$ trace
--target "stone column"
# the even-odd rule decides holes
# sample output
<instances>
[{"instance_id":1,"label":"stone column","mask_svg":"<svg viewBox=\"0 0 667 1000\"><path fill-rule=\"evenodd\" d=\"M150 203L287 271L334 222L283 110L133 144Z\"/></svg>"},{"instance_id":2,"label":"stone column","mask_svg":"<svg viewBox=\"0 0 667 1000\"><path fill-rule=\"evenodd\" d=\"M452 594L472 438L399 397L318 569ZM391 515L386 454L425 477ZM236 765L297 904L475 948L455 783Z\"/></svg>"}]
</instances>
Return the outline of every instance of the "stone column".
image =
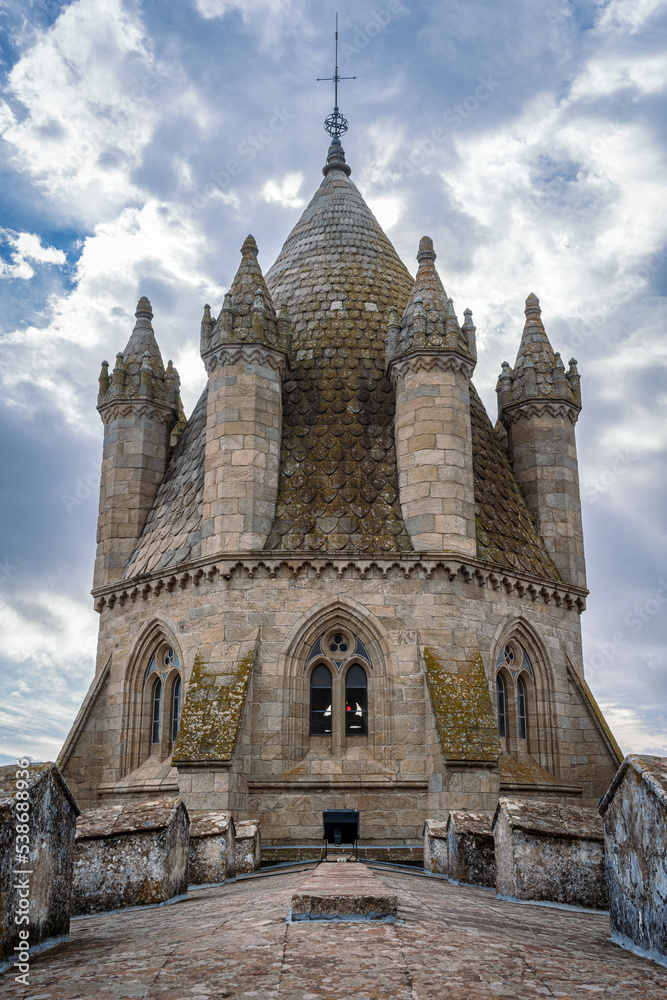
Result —
<instances>
[{"instance_id":1,"label":"stone column","mask_svg":"<svg viewBox=\"0 0 667 1000\"><path fill-rule=\"evenodd\" d=\"M405 523L416 550L443 551L474 558L476 550L469 383L474 364L471 360L455 353L416 351L392 364L391 375L396 391L395 431L400 501Z\"/></svg>"},{"instance_id":2,"label":"stone column","mask_svg":"<svg viewBox=\"0 0 667 1000\"><path fill-rule=\"evenodd\" d=\"M262 548L271 529L277 497L282 423L282 377L286 367L285 354L258 344L224 346L206 359L209 371L202 537L202 556L222 551L245 552Z\"/></svg>"}]
</instances>

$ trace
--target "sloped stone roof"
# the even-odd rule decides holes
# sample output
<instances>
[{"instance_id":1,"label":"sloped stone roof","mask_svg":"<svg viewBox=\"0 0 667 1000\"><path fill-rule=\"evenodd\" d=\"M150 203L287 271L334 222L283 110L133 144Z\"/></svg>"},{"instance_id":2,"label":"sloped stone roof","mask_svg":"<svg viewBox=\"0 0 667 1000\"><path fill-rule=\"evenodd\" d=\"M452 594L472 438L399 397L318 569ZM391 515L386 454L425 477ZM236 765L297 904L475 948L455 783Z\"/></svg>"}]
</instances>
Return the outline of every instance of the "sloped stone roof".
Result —
<instances>
[{"instance_id":1,"label":"sloped stone roof","mask_svg":"<svg viewBox=\"0 0 667 1000\"><path fill-rule=\"evenodd\" d=\"M280 550L349 551L371 554L412 550L400 509L393 429L395 406L394 390L385 372L385 339L390 308L404 309L414 281L346 172L335 168L328 173L265 278L274 303L287 306L292 324L292 371L284 384L281 470L276 517L266 547Z\"/></svg>"},{"instance_id":2,"label":"sloped stone roof","mask_svg":"<svg viewBox=\"0 0 667 1000\"><path fill-rule=\"evenodd\" d=\"M204 390L179 440L163 481L159 488L136 549L124 575L126 580L162 569L177 566L200 556L203 497L207 390Z\"/></svg>"}]
</instances>

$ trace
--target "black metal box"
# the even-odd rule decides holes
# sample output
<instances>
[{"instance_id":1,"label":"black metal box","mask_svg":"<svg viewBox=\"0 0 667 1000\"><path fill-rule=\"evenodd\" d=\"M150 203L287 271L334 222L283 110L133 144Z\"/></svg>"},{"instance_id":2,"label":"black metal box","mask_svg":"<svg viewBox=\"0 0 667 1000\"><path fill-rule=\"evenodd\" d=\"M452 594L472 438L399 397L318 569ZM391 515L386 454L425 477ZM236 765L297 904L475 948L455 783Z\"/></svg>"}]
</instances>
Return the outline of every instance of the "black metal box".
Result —
<instances>
[{"instance_id":1,"label":"black metal box","mask_svg":"<svg viewBox=\"0 0 667 1000\"><path fill-rule=\"evenodd\" d=\"M330 844L354 844L359 837L359 810L323 810L323 838Z\"/></svg>"}]
</instances>

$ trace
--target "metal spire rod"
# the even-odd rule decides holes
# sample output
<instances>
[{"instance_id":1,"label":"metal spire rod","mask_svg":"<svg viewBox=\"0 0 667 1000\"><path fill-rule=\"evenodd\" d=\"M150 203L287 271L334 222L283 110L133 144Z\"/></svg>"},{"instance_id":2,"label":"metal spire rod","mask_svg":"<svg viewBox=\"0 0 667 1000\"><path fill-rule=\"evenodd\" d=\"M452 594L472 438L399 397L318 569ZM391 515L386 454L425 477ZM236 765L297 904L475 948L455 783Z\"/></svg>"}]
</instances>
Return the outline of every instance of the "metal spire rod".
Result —
<instances>
[{"instance_id":1,"label":"metal spire rod","mask_svg":"<svg viewBox=\"0 0 667 1000\"><path fill-rule=\"evenodd\" d=\"M340 114L338 106L338 82L341 80L347 80L356 79L356 76L343 77L339 75L338 62L338 13L336 13L335 20L335 70L333 76L329 78L317 78L317 82L334 82L334 109L332 114L327 117L324 124L325 130L333 137L338 137L346 132L348 128L348 123L344 116Z\"/></svg>"}]
</instances>

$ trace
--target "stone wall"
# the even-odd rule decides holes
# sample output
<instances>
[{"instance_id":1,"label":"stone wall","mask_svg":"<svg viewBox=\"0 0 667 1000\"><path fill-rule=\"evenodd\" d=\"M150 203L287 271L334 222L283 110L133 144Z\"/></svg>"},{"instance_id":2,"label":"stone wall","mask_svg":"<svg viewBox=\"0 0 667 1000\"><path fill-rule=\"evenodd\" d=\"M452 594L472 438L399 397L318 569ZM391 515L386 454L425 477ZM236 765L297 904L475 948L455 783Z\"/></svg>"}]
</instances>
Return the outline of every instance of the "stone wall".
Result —
<instances>
[{"instance_id":1,"label":"stone wall","mask_svg":"<svg viewBox=\"0 0 667 1000\"><path fill-rule=\"evenodd\" d=\"M458 882L494 887L496 882L495 847L490 817L485 814L451 811L447 823L448 873L452 879Z\"/></svg>"},{"instance_id":2,"label":"stone wall","mask_svg":"<svg viewBox=\"0 0 667 1000\"><path fill-rule=\"evenodd\" d=\"M607 879L609 887L612 939L622 946L642 953L667 965L667 759L644 755L628 755L599 806L604 822Z\"/></svg>"},{"instance_id":3,"label":"stone wall","mask_svg":"<svg viewBox=\"0 0 667 1000\"><path fill-rule=\"evenodd\" d=\"M423 866L426 871L438 874L449 875L449 867L447 833L447 823L427 819L424 826Z\"/></svg>"},{"instance_id":4,"label":"stone wall","mask_svg":"<svg viewBox=\"0 0 667 1000\"><path fill-rule=\"evenodd\" d=\"M261 869L261 837L259 821L245 821L237 823L235 841L235 865L237 874L246 874Z\"/></svg>"},{"instance_id":5,"label":"stone wall","mask_svg":"<svg viewBox=\"0 0 667 1000\"><path fill-rule=\"evenodd\" d=\"M16 947L43 947L49 942L55 944L67 938L69 932L75 827L79 809L55 763L34 764L20 763L0 767L0 848L2 859L0 886L2 937L0 949L0 969L19 957Z\"/></svg>"},{"instance_id":6,"label":"stone wall","mask_svg":"<svg viewBox=\"0 0 667 1000\"><path fill-rule=\"evenodd\" d=\"M558 586L529 592L519 578L502 580L479 567L408 554L400 560L292 559L252 558L221 560L204 567L147 582L141 595L136 588L101 604L98 668L101 672L113 653L104 710L104 731L95 736L108 748L102 778L111 802L114 782L128 779L126 745L137 742L138 714L133 708L141 666L135 658L145 635L161 626L177 648L187 690L197 655L218 685L230 685L241 661L258 645L249 690L231 761L188 770L187 762L179 765L179 793L193 809L231 809L241 819L259 816L266 842L319 840L322 808L355 807L361 811L363 837L419 842L426 817L445 820L449 809L493 810L498 791L498 774L445 761L419 650L445 650L461 662L478 648L493 704L496 656L502 642L517 626L530 633L539 653L539 719L532 719L535 761L549 773L581 788L581 802L596 805L618 765L603 723L573 684L569 671L582 672L579 616L572 593ZM367 737L345 737L340 718L332 738L309 736L307 659L313 643L333 623L344 625L358 635L369 652L369 732ZM90 802L99 782L99 765L74 746L64 770L77 776L77 788Z\"/></svg>"},{"instance_id":7,"label":"stone wall","mask_svg":"<svg viewBox=\"0 0 667 1000\"><path fill-rule=\"evenodd\" d=\"M542 900L604 910L609 905L604 866L604 841L602 827L596 810L535 800L512 800L501 797L493 821L496 868L496 883L498 896L529 900Z\"/></svg>"},{"instance_id":8,"label":"stone wall","mask_svg":"<svg viewBox=\"0 0 667 1000\"><path fill-rule=\"evenodd\" d=\"M73 914L85 914L162 902L187 892L187 870L189 835L189 817L184 804L178 799L162 799L108 806L82 813L77 824L73 898Z\"/></svg>"},{"instance_id":9,"label":"stone wall","mask_svg":"<svg viewBox=\"0 0 667 1000\"><path fill-rule=\"evenodd\" d=\"M190 812L190 832L187 881L189 886L224 882L235 877L236 871L235 844L235 827L231 812Z\"/></svg>"}]
</instances>

